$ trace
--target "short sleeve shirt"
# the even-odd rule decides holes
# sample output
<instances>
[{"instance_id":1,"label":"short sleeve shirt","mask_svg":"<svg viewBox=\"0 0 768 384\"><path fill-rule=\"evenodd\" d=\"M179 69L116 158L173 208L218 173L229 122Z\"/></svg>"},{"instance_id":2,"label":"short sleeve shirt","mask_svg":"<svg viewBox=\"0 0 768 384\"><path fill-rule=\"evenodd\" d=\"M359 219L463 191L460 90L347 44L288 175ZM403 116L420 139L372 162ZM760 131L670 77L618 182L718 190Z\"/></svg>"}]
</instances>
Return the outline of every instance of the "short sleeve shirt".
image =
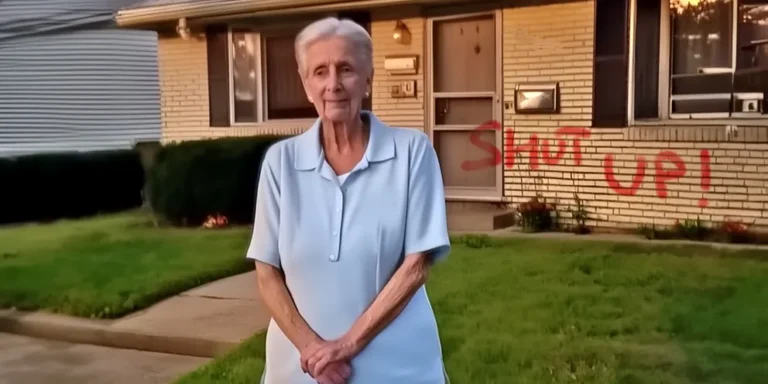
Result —
<instances>
[{"instance_id":1,"label":"short sleeve shirt","mask_svg":"<svg viewBox=\"0 0 768 384\"><path fill-rule=\"evenodd\" d=\"M247 254L248 258L270 264L282 270L286 283L300 314L320 337L329 341L344 335L375 299L407 256L419 252L430 252L434 261L442 260L450 250L442 175L434 148L425 133L413 129L388 127L369 112L364 112L371 124L368 147L360 163L340 179L325 160L319 134L321 128L319 119L306 133L276 143L267 152L261 167L252 239ZM352 362L351 384L435 384L446 382L436 321L424 285L397 318L373 339ZM266 364L263 382L267 384L314 384L314 380L300 369L300 354L273 320L267 329Z\"/></svg>"}]
</instances>

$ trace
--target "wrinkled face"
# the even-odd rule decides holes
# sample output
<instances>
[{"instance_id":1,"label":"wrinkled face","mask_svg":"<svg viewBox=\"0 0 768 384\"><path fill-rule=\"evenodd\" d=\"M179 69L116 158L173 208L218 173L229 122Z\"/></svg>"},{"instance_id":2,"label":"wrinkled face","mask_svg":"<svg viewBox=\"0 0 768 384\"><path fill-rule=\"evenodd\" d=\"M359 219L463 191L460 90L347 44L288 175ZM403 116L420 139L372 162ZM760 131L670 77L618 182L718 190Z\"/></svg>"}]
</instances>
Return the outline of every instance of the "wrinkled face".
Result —
<instances>
[{"instance_id":1,"label":"wrinkled face","mask_svg":"<svg viewBox=\"0 0 768 384\"><path fill-rule=\"evenodd\" d=\"M308 46L305 55L306 72L302 74L305 91L309 99L314 105L321 119L337 122L346 122L356 118L361 109L362 102L365 95L370 90L371 76L369 66L360 59L361 55L355 51L355 44L341 37L334 37L326 39L319 40Z\"/></svg>"}]
</instances>

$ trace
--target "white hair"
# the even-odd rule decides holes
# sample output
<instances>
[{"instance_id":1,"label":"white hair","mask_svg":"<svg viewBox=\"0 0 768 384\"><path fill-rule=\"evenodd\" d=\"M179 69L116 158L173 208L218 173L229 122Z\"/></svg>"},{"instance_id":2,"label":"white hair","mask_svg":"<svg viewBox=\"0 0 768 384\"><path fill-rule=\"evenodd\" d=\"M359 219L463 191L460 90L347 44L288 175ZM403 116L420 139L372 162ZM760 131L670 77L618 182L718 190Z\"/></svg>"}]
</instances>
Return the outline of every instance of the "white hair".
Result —
<instances>
[{"instance_id":1,"label":"white hair","mask_svg":"<svg viewBox=\"0 0 768 384\"><path fill-rule=\"evenodd\" d=\"M356 46L356 50L362 62L366 65L369 72L373 71L372 46L372 42L370 34L361 26L352 20L346 19L340 19L333 17L329 17L314 22L303 29L297 36L295 40L295 52L300 74L303 78L307 74L306 61L306 52L309 45L319 40L338 36L349 40Z\"/></svg>"}]
</instances>

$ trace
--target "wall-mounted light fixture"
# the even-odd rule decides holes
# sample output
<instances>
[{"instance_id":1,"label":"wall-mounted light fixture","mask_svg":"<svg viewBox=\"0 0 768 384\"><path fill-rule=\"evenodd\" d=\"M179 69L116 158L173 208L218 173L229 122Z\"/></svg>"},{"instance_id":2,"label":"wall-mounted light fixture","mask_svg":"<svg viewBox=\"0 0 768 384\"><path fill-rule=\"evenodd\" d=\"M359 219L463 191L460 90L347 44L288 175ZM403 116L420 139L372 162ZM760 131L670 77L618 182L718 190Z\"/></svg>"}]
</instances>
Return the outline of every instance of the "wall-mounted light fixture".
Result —
<instances>
[{"instance_id":1,"label":"wall-mounted light fixture","mask_svg":"<svg viewBox=\"0 0 768 384\"><path fill-rule=\"evenodd\" d=\"M184 40L188 40L190 36L190 29L187 25L187 23L186 18L180 18L176 27L176 31L180 38Z\"/></svg>"},{"instance_id":2,"label":"wall-mounted light fixture","mask_svg":"<svg viewBox=\"0 0 768 384\"><path fill-rule=\"evenodd\" d=\"M401 20L397 20L396 25L393 32L393 39L399 44L409 44L411 40L411 35L409 30L405 24Z\"/></svg>"}]
</instances>

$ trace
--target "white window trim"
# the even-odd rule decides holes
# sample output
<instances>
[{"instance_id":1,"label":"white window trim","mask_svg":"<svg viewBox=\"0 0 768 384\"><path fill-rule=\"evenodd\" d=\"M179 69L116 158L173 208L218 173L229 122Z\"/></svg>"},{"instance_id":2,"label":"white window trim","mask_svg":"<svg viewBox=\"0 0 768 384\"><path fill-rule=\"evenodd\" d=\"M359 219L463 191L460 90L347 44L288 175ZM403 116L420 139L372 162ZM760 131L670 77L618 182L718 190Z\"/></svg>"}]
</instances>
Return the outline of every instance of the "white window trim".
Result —
<instances>
[{"instance_id":1,"label":"white window trim","mask_svg":"<svg viewBox=\"0 0 768 384\"><path fill-rule=\"evenodd\" d=\"M266 50L266 46L263 38L277 31L295 30L291 24L276 28L258 28L252 25L230 24L227 30L227 47L229 102L229 119L230 127L261 127L268 124L273 125L277 124L284 125L304 125L314 123L317 118L275 119L269 119L266 110L266 104L268 100L267 88L265 85L265 73L267 69L265 60ZM234 63L233 58L233 47L232 40L233 30L247 30L254 34L256 41L256 51L259 53L256 62L256 79L259 99L257 105L257 117L255 122L240 122L236 121L235 112L235 105L233 95L234 88L233 69Z\"/></svg>"},{"instance_id":2,"label":"white window trim","mask_svg":"<svg viewBox=\"0 0 768 384\"><path fill-rule=\"evenodd\" d=\"M760 117L750 117L728 116L722 113L702 114L692 116L685 114L675 115L670 113L672 105L670 90L671 57L670 52L671 37L670 8L670 0L661 0L661 15L659 35L658 111L659 116L655 118L636 119L634 115L635 107L635 85L634 81L635 71L635 55L637 4L637 0L630 0L629 24L628 65L628 80L627 113L629 125L700 125L705 124L728 125L745 125L768 126L768 113ZM734 22L732 28L732 68L735 72L737 53L736 49L738 38L737 31L738 23ZM733 0L734 21L738 17L738 0Z\"/></svg>"}]
</instances>

